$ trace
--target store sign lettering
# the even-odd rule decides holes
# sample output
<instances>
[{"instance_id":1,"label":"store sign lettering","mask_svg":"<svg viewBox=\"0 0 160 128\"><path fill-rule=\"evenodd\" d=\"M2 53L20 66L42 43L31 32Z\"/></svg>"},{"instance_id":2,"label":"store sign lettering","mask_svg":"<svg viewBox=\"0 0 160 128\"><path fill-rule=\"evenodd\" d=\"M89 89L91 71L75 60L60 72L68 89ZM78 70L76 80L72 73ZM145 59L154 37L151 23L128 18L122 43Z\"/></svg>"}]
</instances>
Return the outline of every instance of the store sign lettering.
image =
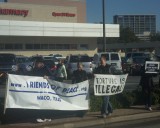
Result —
<instances>
[{"instance_id":1,"label":"store sign lettering","mask_svg":"<svg viewBox=\"0 0 160 128\"><path fill-rule=\"evenodd\" d=\"M1 9L0 7L0 15L12 15L21 16L25 17L29 15L28 14L29 10L25 10L11 9Z\"/></svg>"},{"instance_id":2,"label":"store sign lettering","mask_svg":"<svg viewBox=\"0 0 160 128\"><path fill-rule=\"evenodd\" d=\"M61 12L63 13L52 12L52 16L57 17L75 17L77 15L73 13L65 13Z\"/></svg>"}]
</instances>

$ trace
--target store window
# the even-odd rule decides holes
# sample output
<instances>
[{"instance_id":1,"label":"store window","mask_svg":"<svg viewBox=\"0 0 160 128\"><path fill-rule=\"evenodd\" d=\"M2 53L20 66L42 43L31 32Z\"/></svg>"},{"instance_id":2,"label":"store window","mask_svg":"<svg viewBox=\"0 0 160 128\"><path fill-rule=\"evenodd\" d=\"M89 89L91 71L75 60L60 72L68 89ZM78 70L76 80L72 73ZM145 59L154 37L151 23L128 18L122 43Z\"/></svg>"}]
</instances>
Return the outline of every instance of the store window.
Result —
<instances>
[{"instance_id":1,"label":"store window","mask_svg":"<svg viewBox=\"0 0 160 128\"><path fill-rule=\"evenodd\" d=\"M56 44L56 49L63 49L63 44Z\"/></svg>"},{"instance_id":2,"label":"store window","mask_svg":"<svg viewBox=\"0 0 160 128\"><path fill-rule=\"evenodd\" d=\"M55 44L49 44L48 48L49 46L49 49L55 49Z\"/></svg>"},{"instance_id":3,"label":"store window","mask_svg":"<svg viewBox=\"0 0 160 128\"><path fill-rule=\"evenodd\" d=\"M26 44L25 47L25 49L33 49L33 44Z\"/></svg>"},{"instance_id":4,"label":"store window","mask_svg":"<svg viewBox=\"0 0 160 128\"><path fill-rule=\"evenodd\" d=\"M68 44L64 44L64 49L70 49L70 45Z\"/></svg>"},{"instance_id":5,"label":"store window","mask_svg":"<svg viewBox=\"0 0 160 128\"><path fill-rule=\"evenodd\" d=\"M41 49L48 49L48 44L41 44Z\"/></svg>"},{"instance_id":6,"label":"store window","mask_svg":"<svg viewBox=\"0 0 160 128\"><path fill-rule=\"evenodd\" d=\"M80 44L79 47L80 49L84 50L88 50L88 44Z\"/></svg>"},{"instance_id":7,"label":"store window","mask_svg":"<svg viewBox=\"0 0 160 128\"><path fill-rule=\"evenodd\" d=\"M34 44L34 49L41 49L41 45L39 44Z\"/></svg>"},{"instance_id":8,"label":"store window","mask_svg":"<svg viewBox=\"0 0 160 128\"><path fill-rule=\"evenodd\" d=\"M14 45L12 44L5 44L5 49L14 49Z\"/></svg>"},{"instance_id":9,"label":"store window","mask_svg":"<svg viewBox=\"0 0 160 128\"><path fill-rule=\"evenodd\" d=\"M14 49L23 49L23 45L21 44L14 44Z\"/></svg>"},{"instance_id":10,"label":"store window","mask_svg":"<svg viewBox=\"0 0 160 128\"><path fill-rule=\"evenodd\" d=\"M70 44L70 49L77 49L77 45L75 44Z\"/></svg>"},{"instance_id":11,"label":"store window","mask_svg":"<svg viewBox=\"0 0 160 128\"><path fill-rule=\"evenodd\" d=\"M4 44L0 44L0 48L1 50L5 48L5 45Z\"/></svg>"}]
</instances>

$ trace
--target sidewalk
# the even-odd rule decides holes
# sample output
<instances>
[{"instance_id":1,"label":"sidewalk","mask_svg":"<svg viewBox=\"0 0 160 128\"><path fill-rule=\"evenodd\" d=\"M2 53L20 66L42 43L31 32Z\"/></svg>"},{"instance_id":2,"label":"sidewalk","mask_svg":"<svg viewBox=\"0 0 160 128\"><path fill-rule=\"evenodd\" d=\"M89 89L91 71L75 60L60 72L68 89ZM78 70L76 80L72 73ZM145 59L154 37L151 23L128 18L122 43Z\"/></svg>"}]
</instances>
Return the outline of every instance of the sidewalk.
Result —
<instances>
[{"instance_id":1,"label":"sidewalk","mask_svg":"<svg viewBox=\"0 0 160 128\"><path fill-rule=\"evenodd\" d=\"M143 106L134 106L128 109L118 109L114 110L112 115L107 117L106 119L103 119L100 114L99 112L89 112L84 118L74 117L58 119L54 119L50 122L40 123L24 123L14 124L4 125L0 125L0 128L83 128L87 126L89 126L104 125L110 123L114 123L126 121L137 120L156 117L160 117L160 110L158 110L155 106L151 112L149 111L144 109Z\"/></svg>"}]
</instances>

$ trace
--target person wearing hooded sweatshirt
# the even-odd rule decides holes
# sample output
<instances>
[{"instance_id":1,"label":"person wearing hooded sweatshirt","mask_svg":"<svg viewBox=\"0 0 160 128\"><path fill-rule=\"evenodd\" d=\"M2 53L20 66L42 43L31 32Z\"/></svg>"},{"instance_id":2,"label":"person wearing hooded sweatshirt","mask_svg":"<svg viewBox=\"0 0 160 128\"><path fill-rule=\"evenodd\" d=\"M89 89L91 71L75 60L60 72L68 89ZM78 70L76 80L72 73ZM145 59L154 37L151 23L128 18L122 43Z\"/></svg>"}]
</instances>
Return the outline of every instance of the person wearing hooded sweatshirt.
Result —
<instances>
[{"instance_id":1,"label":"person wearing hooded sweatshirt","mask_svg":"<svg viewBox=\"0 0 160 128\"><path fill-rule=\"evenodd\" d=\"M67 79L67 74L65 66L60 58L58 65L57 63L57 68L54 74L55 76L55 80L61 82L63 82L64 79Z\"/></svg>"}]
</instances>

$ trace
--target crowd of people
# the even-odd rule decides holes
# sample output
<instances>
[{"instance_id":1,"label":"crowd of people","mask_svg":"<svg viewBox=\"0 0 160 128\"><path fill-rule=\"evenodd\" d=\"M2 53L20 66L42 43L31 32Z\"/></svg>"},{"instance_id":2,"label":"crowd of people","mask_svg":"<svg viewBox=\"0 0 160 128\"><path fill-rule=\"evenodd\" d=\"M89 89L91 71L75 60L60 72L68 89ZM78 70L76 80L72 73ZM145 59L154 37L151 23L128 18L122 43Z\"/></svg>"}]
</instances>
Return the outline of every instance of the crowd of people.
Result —
<instances>
[{"instance_id":1,"label":"crowd of people","mask_svg":"<svg viewBox=\"0 0 160 128\"><path fill-rule=\"evenodd\" d=\"M44 60L36 60L33 68L30 72L31 75L34 76L38 76L42 77L46 79L53 79L57 81L62 82L67 79L67 74L65 66L62 60L60 60L54 73L49 70L45 65L43 61ZM151 104L151 95L153 87L153 76L154 75L145 73L145 64L143 67L142 65L141 76L140 84L142 87L144 99L145 108L149 110L150 111L152 111ZM74 71L71 80L72 78L72 84L79 83L84 81L88 79L87 74L85 70L83 70L83 65L80 61L78 64L77 62L77 70ZM105 118L110 115L112 114L113 110L110 100L110 97L108 96L102 96L102 100L101 113L102 117ZM100 60L100 65L95 69L94 74L114 74L113 70L110 68L110 64L109 66L106 61L106 57L104 57L102 56ZM16 73L17 74L22 75L22 71L21 73L17 68ZM146 61L150 61L148 60L146 59ZM41 121L43 120L38 119Z\"/></svg>"}]
</instances>

